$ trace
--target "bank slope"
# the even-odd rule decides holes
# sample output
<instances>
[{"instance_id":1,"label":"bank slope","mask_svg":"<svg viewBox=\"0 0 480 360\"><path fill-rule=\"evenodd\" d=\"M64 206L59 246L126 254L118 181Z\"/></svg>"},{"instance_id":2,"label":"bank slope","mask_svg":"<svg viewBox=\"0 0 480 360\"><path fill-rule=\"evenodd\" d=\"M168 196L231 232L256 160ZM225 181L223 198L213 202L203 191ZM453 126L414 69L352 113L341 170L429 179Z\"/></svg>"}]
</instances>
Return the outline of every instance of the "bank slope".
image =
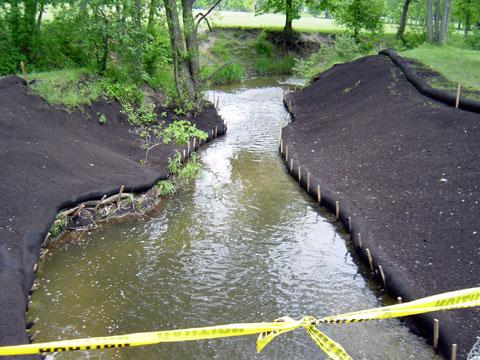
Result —
<instances>
[{"instance_id":1,"label":"bank slope","mask_svg":"<svg viewBox=\"0 0 480 360\"><path fill-rule=\"evenodd\" d=\"M55 217L58 210L89 199L100 199L103 194L117 193L121 185L125 185L125 191L140 191L148 189L159 180L167 177L168 158L173 155L176 147L169 145L158 146L150 152L147 165L140 165L139 160L144 158L144 153L130 127L121 113L118 103L97 102L82 110L68 112L63 109L52 107L39 97L30 93L24 81L16 76L0 79L0 281L0 344L28 343L25 331L25 310L28 299L28 294L34 279L33 267L38 258L41 244ZM192 121L201 129L210 133L217 125L219 134L224 132L223 120L217 115L213 107L209 107ZM107 121L103 126L97 119L97 112L106 115Z\"/></svg>"},{"instance_id":2,"label":"bank slope","mask_svg":"<svg viewBox=\"0 0 480 360\"><path fill-rule=\"evenodd\" d=\"M408 82L400 69L386 56L378 55L359 59L353 62L335 66L322 74L308 87L286 98L295 120L283 129L283 148L288 147L288 167L294 160L293 175L298 177L297 167L301 165L302 182L306 187L306 174L311 173L310 191L314 196L317 182L321 185L322 196L332 207L339 200L343 220L347 225L351 217L353 239L360 253L365 254L365 249L369 248L373 256L375 268L381 264L385 272L387 289L394 295L409 300L452 290L480 286L480 155L478 148L480 141L480 118L478 114L455 109L423 96ZM433 318L440 319L440 345L443 352L448 354L451 343L458 343L460 358L464 358L480 334L480 311L476 309L458 311L417 317L417 323L425 332L431 332ZM362 249L358 248L360 232Z\"/></svg>"}]
</instances>

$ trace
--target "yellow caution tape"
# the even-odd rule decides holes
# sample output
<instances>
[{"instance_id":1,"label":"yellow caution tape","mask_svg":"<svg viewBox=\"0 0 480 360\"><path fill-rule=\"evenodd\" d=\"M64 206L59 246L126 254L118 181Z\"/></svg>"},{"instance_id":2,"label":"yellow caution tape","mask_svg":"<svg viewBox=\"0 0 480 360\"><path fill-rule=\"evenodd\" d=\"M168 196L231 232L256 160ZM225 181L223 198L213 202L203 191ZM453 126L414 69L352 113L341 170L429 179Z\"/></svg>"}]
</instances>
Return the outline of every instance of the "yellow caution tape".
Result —
<instances>
[{"instance_id":1,"label":"yellow caution tape","mask_svg":"<svg viewBox=\"0 0 480 360\"><path fill-rule=\"evenodd\" d=\"M307 316L300 320L284 317L273 322L234 324L206 327L164 331L139 333L115 336L90 338L23 345L17 345L0 347L0 356L26 355L69 351L120 348L155 344L165 342L177 342L259 334L257 341L257 351L259 352L270 342L280 334L303 327L317 346L321 349L333 360L353 360L341 346L316 328L315 325L322 323L347 323L412 315L435 311L447 310L480 306L480 288L468 289L441 294L401 304L323 318L319 320Z\"/></svg>"},{"instance_id":2,"label":"yellow caution tape","mask_svg":"<svg viewBox=\"0 0 480 360\"><path fill-rule=\"evenodd\" d=\"M432 296L401 304L350 313L327 317L320 319L318 323L347 323L399 317L431 312L473 307L480 306L480 288L471 288Z\"/></svg>"}]
</instances>

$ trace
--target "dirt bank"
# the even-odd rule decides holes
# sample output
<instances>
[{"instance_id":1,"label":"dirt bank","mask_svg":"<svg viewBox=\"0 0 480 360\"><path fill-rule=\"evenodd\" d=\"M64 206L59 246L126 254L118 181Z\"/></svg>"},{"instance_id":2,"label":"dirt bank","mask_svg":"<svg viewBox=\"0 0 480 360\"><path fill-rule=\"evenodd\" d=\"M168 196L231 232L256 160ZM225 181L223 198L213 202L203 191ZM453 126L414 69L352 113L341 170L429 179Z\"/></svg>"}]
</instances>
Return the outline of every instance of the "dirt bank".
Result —
<instances>
[{"instance_id":1,"label":"dirt bank","mask_svg":"<svg viewBox=\"0 0 480 360\"><path fill-rule=\"evenodd\" d=\"M30 93L24 81L17 77L7 77L0 80L0 253L0 344L27 343L25 311L28 301L28 295L34 279L33 269L40 252L40 246L58 211L86 200L99 199L105 194L110 195L118 192L121 185L125 185L125 191L132 192L144 191L168 175L166 167L169 157L173 155L175 147L171 145L161 145L150 152L147 165L141 166L139 160L144 159L144 154L123 115L118 104L99 101L84 109L70 112L50 106L41 98ZM211 130L217 126L218 135L225 133L223 122L212 106L192 120L200 129L209 132L209 139L213 138ZM108 121L103 125L99 123L97 113L104 113Z\"/></svg>"},{"instance_id":2,"label":"dirt bank","mask_svg":"<svg viewBox=\"0 0 480 360\"><path fill-rule=\"evenodd\" d=\"M284 156L288 145L288 168L293 158L293 174L298 180L299 166L302 186L307 187L307 173L311 173L309 193L316 198L317 184L321 186L322 203L335 210L335 201L339 201L341 221L351 229L352 239L358 252L364 257L368 247L373 257L373 264L376 269L381 265L385 273L386 287L389 292L406 300L458 289L480 286L480 203L480 156L478 150L480 135L480 115L455 109L423 96L406 79L402 71L386 56L378 55L362 58L353 62L336 66L320 75L309 87L287 96L287 102L295 119L283 131ZM480 333L480 310L474 309L454 311L416 317L417 326L431 339L433 317L440 320L440 347L443 354L449 354L452 342L458 344L459 359L464 359Z\"/></svg>"}]
</instances>

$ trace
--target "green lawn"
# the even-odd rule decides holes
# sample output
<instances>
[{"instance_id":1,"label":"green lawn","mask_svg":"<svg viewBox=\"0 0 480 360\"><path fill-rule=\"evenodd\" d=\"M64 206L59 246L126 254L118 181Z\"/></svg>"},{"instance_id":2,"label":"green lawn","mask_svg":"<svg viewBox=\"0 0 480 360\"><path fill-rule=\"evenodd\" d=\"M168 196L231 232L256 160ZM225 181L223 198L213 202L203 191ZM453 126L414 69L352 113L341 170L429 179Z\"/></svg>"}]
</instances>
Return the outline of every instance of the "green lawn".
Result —
<instances>
[{"instance_id":1,"label":"green lawn","mask_svg":"<svg viewBox=\"0 0 480 360\"><path fill-rule=\"evenodd\" d=\"M445 46L441 47L427 44L423 44L417 48L401 52L402 56L419 60L423 64L440 73L449 81L453 84L461 83L463 87L471 90L480 91L480 51L468 50L450 46Z\"/></svg>"},{"instance_id":2,"label":"green lawn","mask_svg":"<svg viewBox=\"0 0 480 360\"><path fill-rule=\"evenodd\" d=\"M257 16L252 12L219 11L215 11L209 18L213 26L227 28L246 28L269 29L282 29L285 22L285 16L281 14L265 14ZM301 18L293 21L293 26L295 30L305 32L326 32L330 33L343 31L345 28L337 24L332 19L316 18L307 14L303 14ZM387 24L384 29L388 33L392 33L396 31L396 27Z\"/></svg>"}]
</instances>

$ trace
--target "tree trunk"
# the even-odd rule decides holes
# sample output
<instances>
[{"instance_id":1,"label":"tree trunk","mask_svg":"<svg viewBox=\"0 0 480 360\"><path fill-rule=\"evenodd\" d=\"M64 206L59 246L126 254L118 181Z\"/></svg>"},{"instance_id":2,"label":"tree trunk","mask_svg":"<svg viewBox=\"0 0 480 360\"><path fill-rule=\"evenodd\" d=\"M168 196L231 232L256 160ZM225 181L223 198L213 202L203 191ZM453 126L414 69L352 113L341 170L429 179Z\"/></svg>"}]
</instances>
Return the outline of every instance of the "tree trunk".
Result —
<instances>
[{"instance_id":1,"label":"tree trunk","mask_svg":"<svg viewBox=\"0 0 480 360\"><path fill-rule=\"evenodd\" d=\"M435 7L434 26L434 38L436 42L439 42L440 40L440 21L441 15L441 0L436 0Z\"/></svg>"},{"instance_id":2,"label":"tree trunk","mask_svg":"<svg viewBox=\"0 0 480 360\"><path fill-rule=\"evenodd\" d=\"M36 30L38 34L40 32L43 15L44 14L45 2L46 1L42 0L40 2L40 8L37 20L37 28Z\"/></svg>"},{"instance_id":3,"label":"tree trunk","mask_svg":"<svg viewBox=\"0 0 480 360\"><path fill-rule=\"evenodd\" d=\"M141 39L142 33L142 11L143 9L141 0L133 0L133 6L134 8L132 13L135 29L135 39L136 37L135 47L134 73L136 79L140 79L142 74L143 54L142 43Z\"/></svg>"},{"instance_id":4,"label":"tree trunk","mask_svg":"<svg viewBox=\"0 0 480 360\"><path fill-rule=\"evenodd\" d=\"M466 39L468 38L468 34L471 28L471 0L469 0L467 3L468 9L465 13L464 33L465 40Z\"/></svg>"},{"instance_id":5,"label":"tree trunk","mask_svg":"<svg viewBox=\"0 0 480 360\"><path fill-rule=\"evenodd\" d=\"M181 31L176 2L176 0L163 0L164 2L165 10L171 45L174 69L174 78L178 97L181 105L185 106L195 99L195 94L194 83L190 75L189 68L186 59L186 53Z\"/></svg>"},{"instance_id":6,"label":"tree trunk","mask_svg":"<svg viewBox=\"0 0 480 360\"><path fill-rule=\"evenodd\" d=\"M197 30L193 14L193 0L182 0L182 6L184 30L185 39L187 55L186 59L192 81L194 85L194 101L195 105L201 97L200 74L199 55L197 34Z\"/></svg>"},{"instance_id":7,"label":"tree trunk","mask_svg":"<svg viewBox=\"0 0 480 360\"><path fill-rule=\"evenodd\" d=\"M400 24L396 35L397 39L403 39L403 38L405 31L407 21L408 13L409 6L411 2L411 0L405 0L404 4L400 21Z\"/></svg>"},{"instance_id":8,"label":"tree trunk","mask_svg":"<svg viewBox=\"0 0 480 360\"><path fill-rule=\"evenodd\" d=\"M36 21L37 7L38 3L37 0L26 0L24 3L24 8L23 31L23 35L21 43L21 49L22 53L26 56L28 60L32 60L33 50L34 37L36 28Z\"/></svg>"},{"instance_id":9,"label":"tree trunk","mask_svg":"<svg viewBox=\"0 0 480 360\"><path fill-rule=\"evenodd\" d=\"M149 13L147 26L147 30L149 34L153 35L154 31L155 19L157 5L158 0L150 0L149 7Z\"/></svg>"},{"instance_id":10,"label":"tree trunk","mask_svg":"<svg viewBox=\"0 0 480 360\"><path fill-rule=\"evenodd\" d=\"M441 30L439 38L439 42L443 45L446 41L448 28L450 11L451 0L444 0L444 7Z\"/></svg>"},{"instance_id":11,"label":"tree trunk","mask_svg":"<svg viewBox=\"0 0 480 360\"><path fill-rule=\"evenodd\" d=\"M427 41L430 43L434 42L433 41L433 0L427 0Z\"/></svg>"},{"instance_id":12,"label":"tree trunk","mask_svg":"<svg viewBox=\"0 0 480 360\"><path fill-rule=\"evenodd\" d=\"M284 0L286 1L285 6L285 14L286 16L285 21L285 25L283 31L283 47L284 51L288 50L290 44L291 44L293 29L292 23L293 21L292 16L293 18L293 0Z\"/></svg>"}]
</instances>

